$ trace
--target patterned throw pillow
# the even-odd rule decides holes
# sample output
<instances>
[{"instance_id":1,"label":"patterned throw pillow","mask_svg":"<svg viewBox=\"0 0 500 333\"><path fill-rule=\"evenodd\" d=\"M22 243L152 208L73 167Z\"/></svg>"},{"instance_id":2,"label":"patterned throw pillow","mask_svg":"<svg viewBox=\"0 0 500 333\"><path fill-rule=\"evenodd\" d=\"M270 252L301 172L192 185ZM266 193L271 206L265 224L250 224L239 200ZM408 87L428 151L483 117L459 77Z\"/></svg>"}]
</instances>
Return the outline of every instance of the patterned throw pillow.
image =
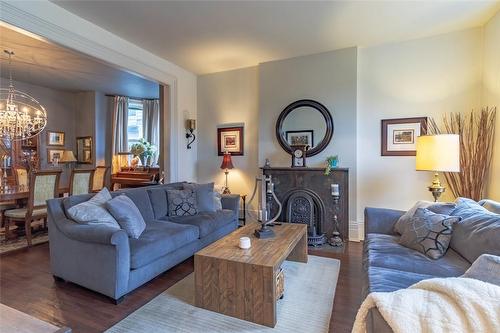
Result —
<instances>
[{"instance_id":1,"label":"patterned throw pillow","mask_svg":"<svg viewBox=\"0 0 500 333\"><path fill-rule=\"evenodd\" d=\"M418 208L413 216L410 220L399 241L400 244L407 247L418 251L433 259L439 259L446 253L452 236L453 224L459 221L461 217L438 214L434 213L427 209L423 208Z\"/></svg>"},{"instance_id":2,"label":"patterned throw pillow","mask_svg":"<svg viewBox=\"0 0 500 333\"><path fill-rule=\"evenodd\" d=\"M394 231L399 234L402 235L407 228L410 222L410 220L414 215L418 208L425 208L437 214L450 215L452 211L456 208L456 203L439 203L427 201L417 201L414 206L410 208L407 212L400 217L394 226Z\"/></svg>"},{"instance_id":3,"label":"patterned throw pillow","mask_svg":"<svg viewBox=\"0 0 500 333\"><path fill-rule=\"evenodd\" d=\"M169 216L192 216L198 213L196 197L196 193L191 190L167 190L168 203L169 211Z\"/></svg>"}]
</instances>

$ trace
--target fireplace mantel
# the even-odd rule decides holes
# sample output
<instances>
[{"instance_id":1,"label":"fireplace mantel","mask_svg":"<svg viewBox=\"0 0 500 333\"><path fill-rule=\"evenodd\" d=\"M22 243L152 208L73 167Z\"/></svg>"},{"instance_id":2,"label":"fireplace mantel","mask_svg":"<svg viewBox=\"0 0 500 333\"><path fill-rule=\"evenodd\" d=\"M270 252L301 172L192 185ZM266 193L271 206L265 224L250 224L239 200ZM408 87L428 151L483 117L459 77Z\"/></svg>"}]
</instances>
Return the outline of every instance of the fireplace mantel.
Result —
<instances>
[{"instance_id":1,"label":"fireplace mantel","mask_svg":"<svg viewBox=\"0 0 500 333\"><path fill-rule=\"evenodd\" d=\"M294 194L301 191L310 195L316 202L318 206L318 211L319 229L330 239L334 228L334 215L337 215L339 223L339 230L344 241L348 241L349 209L349 168L333 168L328 176L324 174L324 168L307 167L303 168L281 167L262 167L263 174L272 176L275 194L283 205L283 211L280 217L280 221L287 221L287 213L286 209L288 199ZM337 204L333 199L331 186L333 184L339 184L340 197Z\"/></svg>"}]
</instances>

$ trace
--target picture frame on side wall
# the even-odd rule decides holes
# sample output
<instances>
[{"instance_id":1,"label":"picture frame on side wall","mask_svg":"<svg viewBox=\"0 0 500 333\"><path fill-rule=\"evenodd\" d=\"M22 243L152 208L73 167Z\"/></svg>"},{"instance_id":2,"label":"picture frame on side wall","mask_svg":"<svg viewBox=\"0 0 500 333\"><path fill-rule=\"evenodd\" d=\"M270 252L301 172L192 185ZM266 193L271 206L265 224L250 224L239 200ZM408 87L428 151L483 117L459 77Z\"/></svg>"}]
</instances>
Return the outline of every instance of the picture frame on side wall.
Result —
<instances>
[{"instance_id":1,"label":"picture frame on side wall","mask_svg":"<svg viewBox=\"0 0 500 333\"><path fill-rule=\"evenodd\" d=\"M56 165L63 162L60 161L62 157L65 150L66 149L54 148L47 148L47 163L51 163Z\"/></svg>"},{"instance_id":2,"label":"picture frame on side wall","mask_svg":"<svg viewBox=\"0 0 500 333\"><path fill-rule=\"evenodd\" d=\"M65 133L60 131L47 131L47 146L64 146L65 144Z\"/></svg>"},{"instance_id":3,"label":"picture frame on side wall","mask_svg":"<svg viewBox=\"0 0 500 333\"><path fill-rule=\"evenodd\" d=\"M217 128L218 156L223 156L225 152L229 152L233 156L240 156L244 155L244 126L234 126L232 127L223 127Z\"/></svg>"},{"instance_id":4,"label":"picture frame on side wall","mask_svg":"<svg viewBox=\"0 0 500 333\"><path fill-rule=\"evenodd\" d=\"M381 156L416 156L416 138L421 135L425 135L427 132L427 117L413 117L411 118L385 119L381 120Z\"/></svg>"}]
</instances>

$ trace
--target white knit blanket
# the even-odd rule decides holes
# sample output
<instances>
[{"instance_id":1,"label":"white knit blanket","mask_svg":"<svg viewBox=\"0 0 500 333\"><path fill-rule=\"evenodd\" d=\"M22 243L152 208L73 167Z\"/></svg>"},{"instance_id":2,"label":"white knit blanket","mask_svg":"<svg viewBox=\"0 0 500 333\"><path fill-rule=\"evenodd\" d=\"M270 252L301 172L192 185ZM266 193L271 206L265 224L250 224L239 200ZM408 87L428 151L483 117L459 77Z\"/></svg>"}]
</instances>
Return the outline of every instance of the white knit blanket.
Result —
<instances>
[{"instance_id":1,"label":"white knit blanket","mask_svg":"<svg viewBox=\"0 0 500 333\"><path fill-rule=\"evenodd\" d=\"M500 333L500 287L492 284L469 278L436 278L418 282L408 288L392 292L374 292L368 295L358 311L352 333L366 333L366 319L369 309L376 307L382 316L395 333L411 333L415 332L434 333L457 332L492 333Z\"/></svg>"}]
</instances>

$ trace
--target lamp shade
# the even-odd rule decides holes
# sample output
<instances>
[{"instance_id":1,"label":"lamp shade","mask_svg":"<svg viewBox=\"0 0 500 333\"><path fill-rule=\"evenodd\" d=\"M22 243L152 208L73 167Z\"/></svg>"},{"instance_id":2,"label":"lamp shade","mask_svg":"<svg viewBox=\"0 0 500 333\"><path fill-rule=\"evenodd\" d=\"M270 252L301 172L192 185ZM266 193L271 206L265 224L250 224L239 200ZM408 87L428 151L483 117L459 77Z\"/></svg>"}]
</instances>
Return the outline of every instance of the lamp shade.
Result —
<instances>
[{"instance_id":1,"label":"lamp shade","mask_svg":"<svg viewBox=\"0 0 500 333\"><path fill-rule=\"evenodd\" d=\"M456 172L460 172L460 162L459 135L453 134L441 134L439 135L428 135L417 137L416 146L416 170L425 171Z\"/></svg>"},{"instance_id":2,"label":"lamp shade","mask_svg":"<svg viewBox=\"0 0 500 333\"><path fill-rule=\"evenodd\" d=\"M233 169L234 167L232 161L231 154L227 152L226 152L223 157L223 159L222 163L220 167L222 169Z\"/></svg>"},{"instance_id":3,"label":"lamp shade","mask_svg":"<svg viewBox=\"0 0 500 333\"><path fill-rule=\"evenodd\" d=\"M61 156L60 162L76 162L77 160L74 155L73 151L69 150L65 150L63 153L62 158Z\"/></svg>"}]
</instances>

